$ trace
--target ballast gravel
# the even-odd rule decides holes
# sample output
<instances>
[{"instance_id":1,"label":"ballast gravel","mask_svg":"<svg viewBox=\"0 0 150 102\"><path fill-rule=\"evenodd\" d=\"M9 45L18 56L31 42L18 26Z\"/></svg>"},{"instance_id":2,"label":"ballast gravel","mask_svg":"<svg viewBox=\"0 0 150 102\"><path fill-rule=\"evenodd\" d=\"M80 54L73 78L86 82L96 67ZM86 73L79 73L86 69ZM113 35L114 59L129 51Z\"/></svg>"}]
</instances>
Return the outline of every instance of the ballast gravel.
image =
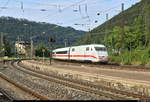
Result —
<instances>
[{"instance_id":1,"label":"ballast gravel","mask_svg":"<svg viewBox=\"0 0 150 102\"><path fill-rule=\"evenodd\" d=\"M64 86L63 85L52 82L39 78L32 76L21 71L13 68L7 68L3 70L0 71L2 72L6 75L20 84L29 88L47 97L51 100L111 100L110 98L103 96L101 96L85 92L71 88Z\"/></svg>"}]
</instances>

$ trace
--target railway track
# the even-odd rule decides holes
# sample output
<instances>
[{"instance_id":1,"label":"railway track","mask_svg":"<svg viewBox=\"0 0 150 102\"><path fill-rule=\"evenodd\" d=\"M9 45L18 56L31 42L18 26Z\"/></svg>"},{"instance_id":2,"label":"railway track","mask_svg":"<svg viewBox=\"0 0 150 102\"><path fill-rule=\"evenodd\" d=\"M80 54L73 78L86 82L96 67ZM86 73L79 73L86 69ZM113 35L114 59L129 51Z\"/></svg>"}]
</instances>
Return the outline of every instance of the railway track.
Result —
<instances>
[{"instance_id":1,"label":"railway track","mask_svg":"<svg viewBox=\"0 0 150 102\"><path fill-rule=\"evenodd\" d=\"M14 63L11 63L11 64L20 70L24 71L30 74L34 74L32 73L35 72L34 75L38 77L43 78L47 80L55 82L59 84L62 84L69 87L76 88L76 89L92 93L99 95L104 95L108 97L111 97L113 99L129 99L124 97L131 97L137 99L146 100L150 100L150 97L144 96L137 94L135 94L119 90L113 89L103 86L99 85L95 85L91 83L83 82L78 80L78 81L76 80L68 79L53 75L50 75L46 73L30 69L24 66L20 65L20 63L18 62L14 65ZM90 87L90 91L89 89ZM45 76L42 76L43 75Z\"/></svg>"},{"instance_id":2,"label":"railway track","mask_svg":"<svg viewBox=\"0 0 150 102\"><path fill-rule=\"evenodd\" d=\"M149 96L145 96L138 94L130 93L128 92L115 89L114 89L107 87L99 85L95 85L91 83L87 83L80 81L78 81L70 79L63 78L58 76L54 76L41 72L30 69L27 69L33 71L37 73L43 74L47 76L51 76L56 78L68 81L73 83L77 83L81 85L86 86L97 89L104 90L108 91L109 92L115 93L121 95L123 95L127 97L131 97L143 100L150 100L150 97ZM21 66L23 68L26 66L18 65Z\"/></svg>"},{"instance_id":3,"label":"railway track","mask_svg":"<svg viewBox=\"0 0 150 102\"><path fill-rule=\"evenodd\" d=\"M13 68L17 68L17 69L29 74L33 76L41 78L47 80L51 82L54 82L68 87L76 89L82 91L98 95L103 96L116 100L125 100L130 98L125 98L125 96L123 96L120 94L116 94L112 93L109 91L107 91L101 88L99 89L95 87L95 88L91 85L90 85L87 83L83 83L80 81L63 78L55 75L51 75L38 71L28 69L30 68L26 68L23 66L19 64L21 63L17 62L11 62L11 66L13 66Z\"/></svg>"},{"instance_id":4,"label":"railway track","mask_svg":"<svg viewBox=\"0 0 150 102\"><path fill-rule=\"evenodd\" d=\"M57 62L60 63L67 64L71 64L79 66L82 64L82 65L91 67L106 68L114 69L125 70L129 70L144 71L150 71L150 66L138 66L124 65L115 64L111 64L107 63L109 64L97 63L93 63L89 62L88 64L88 62L84 62L70 61L58 60L54 60L57 64Z\"/></svg>"},{"instance_id":5,"label":"railway track","mask_svg":"<svg viewBox=\"0 0 150 102\"><path fill-rule=\"evenodd\" d=\"M12 97L9 92L1 88L0 89L0 100L5 101L14 100L16 99Z\"/></svg>"},{"instance_id":6,"label":"railway track","mask_svg":"<svg viewBox=\"0 0 150 102\"><path fill-rule=\"evenodd\" d=\"M32 96L37 98L38 99L43 100L47 100L49 99L45 97L27 88L23 86L22 86L9 78L3 74L1 72L0 74L0 78L4 79L5 80L16 87L29 94L32 95ZM8 96L9 99L11 97L9 96L8 95L8 94L3 91L5 94L4 95ZM11 98L12 100L14 99L12 98Z\"/></svg>"}]
</instances>

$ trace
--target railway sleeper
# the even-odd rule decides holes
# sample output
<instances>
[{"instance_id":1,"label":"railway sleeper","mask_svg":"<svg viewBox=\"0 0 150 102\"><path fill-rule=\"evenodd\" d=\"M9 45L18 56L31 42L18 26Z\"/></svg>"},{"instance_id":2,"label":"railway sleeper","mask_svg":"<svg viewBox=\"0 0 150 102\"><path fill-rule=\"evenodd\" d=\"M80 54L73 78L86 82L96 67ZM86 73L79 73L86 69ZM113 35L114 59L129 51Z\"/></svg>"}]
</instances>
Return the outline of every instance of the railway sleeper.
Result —
<instances>
[{"instance_id":1,"label":"railway sleeper","mask_svg":"<svg viewBox=\"0 0 150 102\"><path fill-rule=\"evenodd\" d=\"M134 93L128 93L128 92L126 93L131 95L130 96L134 96L137 97L137 95L135 95L137 94L132 95ZM106 86L110 86L111 84L107 82L104 82ZM143 97L145 96L140 96L138 95L140 97L142 97L142 99L146 99L150 97L144 98ZM119 92L122 93L122 94L126 92L124 91ZM121 86L119 82L120 87L124 87L122 85ZM115 89L114 92L116 91ZM114 86L115 86L115 85L114 84ZM106 88L106 87L105 86L105 88ZM109 90L110 90L110 89L109 88ZM111 88L111 90L112 90L112 89ZM120 91L120 90L119 89L119 91ZM117 93L118 93L118 92L117 91Z\"/></svg>"}]
</instances>

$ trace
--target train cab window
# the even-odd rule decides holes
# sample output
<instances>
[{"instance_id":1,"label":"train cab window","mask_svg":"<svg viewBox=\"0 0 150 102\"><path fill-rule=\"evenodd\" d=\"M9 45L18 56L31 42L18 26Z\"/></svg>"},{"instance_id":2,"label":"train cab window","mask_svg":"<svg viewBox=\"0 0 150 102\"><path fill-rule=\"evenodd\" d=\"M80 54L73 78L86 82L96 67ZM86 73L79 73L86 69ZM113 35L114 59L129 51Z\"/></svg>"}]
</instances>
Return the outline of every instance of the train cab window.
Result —
<instances>
[{"instance_id":1,"label":"train cab window","mask_svg":"<svg viewBox=\"0 0 150 102\"><path fill-rule=\"evenodd\" d=\"M86 47L86 51L89 51L89 47Z\"/></svg>"},{"instance_id":2,"label":"train cab window","mask_svg":"<svg viewBox=\"0 0 150 102\"><path fill-rule=\"evenodd\" d=\"M92 47L91 50L92 51L93 51Z\"/></svg>"},{"instance_id":3,"label":"train cab window","mask_svg":"<svg viewBox=\"0 0 150 102\"><path fill-rule=\"evenodd\" d=\"M75 48L72 48L72 52L75 51Z\"/></svg>"},{"instance_id":4,"label":"train cab window","mask_svg":"<svg viewBox=\"0 0 150 102\"><path fill-rule=\"evenodd\" d=\"M95 50L98 51L106 51L106 48L104 47L95 47Z\"/></svg>"}]
</instances>

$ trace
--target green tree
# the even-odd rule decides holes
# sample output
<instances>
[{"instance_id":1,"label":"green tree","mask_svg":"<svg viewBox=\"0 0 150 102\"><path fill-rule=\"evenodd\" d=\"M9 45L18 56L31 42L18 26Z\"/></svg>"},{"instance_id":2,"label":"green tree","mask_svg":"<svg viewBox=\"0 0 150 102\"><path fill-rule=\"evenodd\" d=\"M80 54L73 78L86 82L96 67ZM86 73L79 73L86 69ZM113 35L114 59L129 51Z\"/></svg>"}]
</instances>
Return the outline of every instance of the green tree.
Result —
<instances>
[{"instance_id":1,"label":"green tree","mask_svg":"<svg viewBox=\"0 0 150 102\"><path fill-rule=\"evenodd\" d=\"M131 38L135 41L131 41L131 42L133 46L133 48L135 48L143 46L145 42L144 37L145 36L144 33L144 27L143 20L141 16L140 16L136 18L135 18L134 22L130 27L131 31L129 32L131 32L133 37Z\"/></svg>"},{"instance_id":2,"label":"green tree","mask_svg":"<svg viewBox=\"0 0 150 102\"><path fill-rule=\"evenodd\" d=\"M11 47L9 42L7 40L5 43L5 51L4 52L5 56L9 56L9 58L12 54L11 51Z\"/></svg>"},{"instance_id":3,"label":"green tree","mask_svg":"<svg viewBox=\"0 0 150 102\"><path fill-rule=\"evenodd\" d=\"M121 44L121 38L120 34L121 28L118 26L115 27L111 30L108 32L108 36L106 40L105 41L106 45L110 48L118 52L120 52Z\"/></svg>"},{"instance_id":4,"label":"green tree","mask_svg":"<svg viewBox=\"0 0 150 102\"><path fill-rule=\"evenodd\" d=\"M43 48L45 50L44 53L44 57L48 57L49 55L49 51L43 43L39 44L39 45L35 51L35 55L41 57L43 57Z\"/></svg>"},{"instance_id":5,"label":"green tree","mask_svg":"<svg viewBox=\"0 0 150 102\"><path fill-rule=\"evenodd\" d=\"M11 56L12 55L11 50L10 41L8 41L6 34L6 33L1 32L0 35L1 33L0 37L1 41L0 42L1 43L0 46L0 50L1 56ZM2 35L4 36L1 36Z\"/></svg>"},{"instance_id":6,"label":"green tree","mask_svg":"<svg viewBox=\"0 0 150 102\"><path fill-rule=\"evenodd\" d=\"M147 2L149 1L145 2L144 10L145 16L145 47L149 45L150 45L150 4Z\"/></svg>"}]
</instances>

